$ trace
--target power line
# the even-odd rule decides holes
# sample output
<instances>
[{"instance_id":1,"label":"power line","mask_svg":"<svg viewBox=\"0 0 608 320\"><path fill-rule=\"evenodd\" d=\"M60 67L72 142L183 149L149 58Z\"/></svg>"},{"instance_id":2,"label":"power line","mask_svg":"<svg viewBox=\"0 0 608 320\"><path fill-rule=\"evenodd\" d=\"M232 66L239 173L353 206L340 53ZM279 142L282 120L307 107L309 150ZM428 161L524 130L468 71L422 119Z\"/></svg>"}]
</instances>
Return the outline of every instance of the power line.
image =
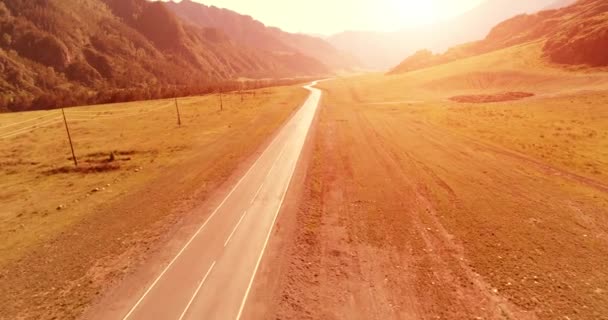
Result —
<instances>
[{"instance_id":1,"label":"power line","mask_svg":"<svg viewBox=\"0 0 608 320\"><path fill-rule=\"evenodd\" d=\"M127 114L107 115L88 116L84 115L74 115L79 118L69 118L70 121L85 121L102 120L109 119L124 118L134 116L147 114L161 109L169 107L172 104L167 104L167 105L156 107L149 110L145 112L140 111ZM65 113L69 116L69 112Z\"/></svg>"},{"instance_id":2,"label":"power line","mask_svg":"<svg viewBox=\"0 0 608 320\"><path fill-rule=\"evenodd\" d=\"M55 118L49 119L40 123L35 124L28 127L23 128L16 130L12 132L6 133L0 136L0 139L11 137L18 135L27 133L33 131L37 129L51 125L55 123L61 122L60 116L56 116Z\"/></svg>"},{"instance_id":3,"label":"power line","mask_svg":"<svg viewBox=\"0 0 608 320\"><path fill-rule=\"evenodd\" d=\"M26 120L14 123L8 124L9 125L0 126L0 130L6 128L29 122L36 120L42 119L50 116L54 114L50 113L39 117Z\"/></svg>"},{"instance_id":4,"label":"power line","mask_svg":"<svg viewBox=\"0 0 608 320\"><path fill-rule=\"evenodd\" d=\"M107 110L101 111L89 111L69 110L64 114L68 117L70 113L82 113L76 116L79 118L69 118L70 121L77 121L81 122L99 120L123 118L147 114L161 109L170 107L172 104L169 102L164 105L159 106L146 110L142 110L125 114L107 115L98 115L102 112L115 112L119 113L127 110L125 109L116 109L111 111ZM33 131L39 128L45 127L62 121L61 116L51 113L46 115L14 123L1 127L0 129L2 129L29 122L36 120L44 119L43 121L10 132L6 132L0 135L0 139L8 138ZM82 114L83 113L95 113L95 116ZM45 119L53 115L55 116L49 119Z\"/></svg>"},{"instance_id":5,"label":"power line","mask_svg":"<svg viewBox=\"0 0 608 320\"><path fill-rule=\"evenodd\" d=\"M124 108L118 108L102 110L73 110L73 108L67 108L66 110L66 114L74 113L78 113L82 114L85 113L96 114L109 112L113 113L126 112L133 112L133 110L129 110L132 108L126 108L122 107ZM172 99L166 99L162 100L156 100L159 102L164 102L169 105L172 101ZM144 108L139 110L141 111L145 110L145 106ZM99 107L101 106L97 106L95 107ZM160 106L163 107L165 106Z\"/></svg>"}]
</instances>

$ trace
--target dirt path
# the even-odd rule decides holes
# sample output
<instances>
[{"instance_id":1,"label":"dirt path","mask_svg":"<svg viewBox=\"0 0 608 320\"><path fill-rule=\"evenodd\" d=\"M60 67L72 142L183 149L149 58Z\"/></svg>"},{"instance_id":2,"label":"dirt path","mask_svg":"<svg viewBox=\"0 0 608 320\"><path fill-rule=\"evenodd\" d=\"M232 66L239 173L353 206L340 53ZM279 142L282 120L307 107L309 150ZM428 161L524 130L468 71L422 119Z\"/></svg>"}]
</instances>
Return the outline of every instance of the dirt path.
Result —
<instances>
[{"instance_id":1,"label":"dirt path","mask_svg":"<svg viewBox=\"0 0 608 320\"><path fill-rule=\"evenodd\" d=\"M249 311L250 318L317 319L605 319L608 312L608 272L599 266L608 265L608 197L600 182L576 179L576 174L546 169L551 167L451 132L424 122L412 114L391 112L382 107L357 106L352 100L330 93L320 113L307 174L297 200L299 204L285 210L271 249L284 254L271 254L262 268L268 276L256 285L257 302Z\"/></svg>"}]
</instances>

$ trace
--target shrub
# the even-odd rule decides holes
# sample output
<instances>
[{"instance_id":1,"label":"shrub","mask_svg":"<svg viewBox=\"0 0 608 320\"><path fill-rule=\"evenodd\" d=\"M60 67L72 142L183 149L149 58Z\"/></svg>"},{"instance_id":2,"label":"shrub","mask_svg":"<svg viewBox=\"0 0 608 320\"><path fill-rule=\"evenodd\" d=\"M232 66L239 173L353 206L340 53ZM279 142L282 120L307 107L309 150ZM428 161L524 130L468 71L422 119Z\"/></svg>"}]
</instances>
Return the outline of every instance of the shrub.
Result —
<instances>
[{"instance_id":1,"label":"shrub","mask_svg":"<svg viewBox=\"0 0 608 320\"><path fill-rule=\"evenodd\" d=\"M109 79L113 77L113 69L110 62L110 59L104 55L97 52L89 48L82 50L85 58L89 65L93 67L97 72L105 78Z\"/></svg>"},{"instance_id":2,"label":"shrub","mask_svg":"<svg viewBox=\"0 0 608 320\"><path fill-rule=\"evenodd\" d=\"M97 79L98 79L102 76L95 69L85 62L78 60L69 65L66 71L66 75L69 80L79 82L86 85L93 85Z\"/></svg>"},{"instance_id":3,"label":"shrub","mask_svg":"<svg viewBox=\"0 0 608 320\"><path fill-rule=\"evenodd\" d=\"M47 66L50 66L56 69L61 70L65 68L69 61L69 54L66 46L55 37L32 29L23 34L17 36L14 40L14 47L20 55L29 59Z\"/></svg>"}]
</instances>

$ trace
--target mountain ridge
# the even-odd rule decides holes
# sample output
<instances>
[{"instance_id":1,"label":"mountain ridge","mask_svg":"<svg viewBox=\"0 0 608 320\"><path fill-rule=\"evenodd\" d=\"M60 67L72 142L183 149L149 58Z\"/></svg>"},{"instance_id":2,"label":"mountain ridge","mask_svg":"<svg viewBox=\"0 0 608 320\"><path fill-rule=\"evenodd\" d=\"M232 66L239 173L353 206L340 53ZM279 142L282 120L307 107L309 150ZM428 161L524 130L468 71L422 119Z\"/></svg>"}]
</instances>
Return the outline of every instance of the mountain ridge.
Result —
<instances>
[{"instance_id":1,"label":"mountain ridge","mask_svg":"<svg viewBox=\"0 0 608 320\"><path fill-rule=\"evenodd\" d=\"M184 0L180 2L166 1L167 7L184 20L203 28L214 28L222 30L231 38L238 42L257 49L278 53L295 52L314 58L333 70L349 70L357 68L359 63L354 57L347 53L338 50L328 42L320 38L304 34L299 34L286 32L277 27L267 26L263 23L250 16L241 14L231 10L207 5L189 0Z\"/></svg>"},{"instance_id":2,"label":"mountain ridge","mask_svg":"<svg viewBox=\"0 0 608 320\"><path fill-rule=\"evenodd\" d=\"M141 0L81 0L76 2L57 0L42 0L35 3L16 0L3 0L0 5L0 110L18 110L41 109L60 106L141 99L165 96L171 87L189 87L188 92L200 92L214 83L239 77L258 78L276 78L327 74L331 71L319 61L298 52L278 53L259 50L235 42L219 29L202 28L185 22L169 10L164 3Z\"/></svg>"},{"instance_id":3,"label":"mountain ridge","mask_svg":"<svg viewBox=\"0 0 608 320\"><path fill-rule=\"evenodd\" d=\"M534 14L522 14L498 23L483 40L467 43L451 48L443 54L434 54L428 50L421 50L403 61L388 74L395 74L404 73L502 49L531 42L542 41L542 54L549 63L568 65L584 65L588 67L601 67L608 66L608 58L603 49L608 47L608 4L603 0L581 0L567 7L542 11Z\"/></svg>"},{"instance_id":4,"label":"mountain ridge","mask_svg":"<svg viewBox=\"0 0 608 320\"><path fill-rule=\"evenodd\" d=\"M419 50L426 48L434 52L443 51L455 45L466 42L483 39L498 20L502 21L518 14L539 11L548 5L555 4L555 0L544 0L531 2L506 0L488 0L471 10L453 18L427 26L412 28L407 28L392 32L354 31L348 31L331 36L327 40L340 50L357 53L356 56L366 67L377 70L386 70L393 67L400 62L407 56Z\"/></svg>"}]
</instances>

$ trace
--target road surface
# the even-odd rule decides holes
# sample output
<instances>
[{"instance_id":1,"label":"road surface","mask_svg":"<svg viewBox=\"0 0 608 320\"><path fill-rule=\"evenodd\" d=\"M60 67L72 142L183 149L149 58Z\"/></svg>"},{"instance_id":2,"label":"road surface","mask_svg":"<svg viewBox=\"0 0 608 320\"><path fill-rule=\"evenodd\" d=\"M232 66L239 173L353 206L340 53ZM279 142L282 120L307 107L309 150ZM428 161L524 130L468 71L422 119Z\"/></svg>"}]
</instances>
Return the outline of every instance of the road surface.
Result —
<instances>
[{"instance_id":1,"label":"road surface","mask_svg":"<svg viewBox=\"0 0 608 320\"><path fill-rule=\"evenodd\" d=\"M250 290L299 158L321 97L321 90L312 87L315 83L304 87L311 92L304 104L285 125L267 148L183 247L161 272L142 286L133 297L108 308L112 318L152 320L157 319L239 319L246 303Z\"/></svg>"}]
</instances>

